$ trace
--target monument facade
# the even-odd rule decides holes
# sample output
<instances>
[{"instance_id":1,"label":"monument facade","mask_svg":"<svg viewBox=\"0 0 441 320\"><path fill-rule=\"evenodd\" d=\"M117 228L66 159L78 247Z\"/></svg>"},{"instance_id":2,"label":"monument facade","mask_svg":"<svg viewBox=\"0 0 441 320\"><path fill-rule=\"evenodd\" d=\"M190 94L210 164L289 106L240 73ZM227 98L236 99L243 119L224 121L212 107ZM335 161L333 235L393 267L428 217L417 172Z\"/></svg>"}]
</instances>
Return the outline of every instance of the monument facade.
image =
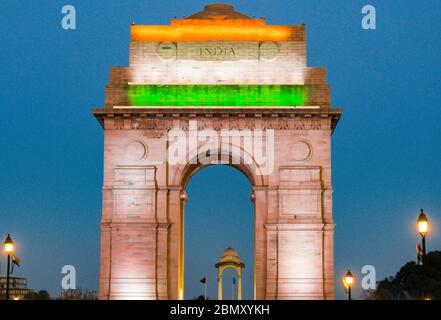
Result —
<instances>
[{"instance_id":1,"label":"monument facade","mask_svg":"<svg viewBox=\"0 0 441 320\"><path fill-rule=\"evenodd\" d=\"M205 166L222 163L235 167L248 178L252 186L251 198L254 203L255 238L254 259L254 298L259 299L334 299L333 241L334 223L332 215L331 137L343 110L331 108L325 68L306 66L306 26L275 26L267 24L264 18L250 18L226 4L211 4L202 11L182 19L172 19L170 26L132 25L129 67L111 67L109 83L106 87L105 107L92 110L104 130L104 163L103 206L101 228L100 299L184 299L184 222L187 184L193 175Z\"/></svg>"}]
</instances>

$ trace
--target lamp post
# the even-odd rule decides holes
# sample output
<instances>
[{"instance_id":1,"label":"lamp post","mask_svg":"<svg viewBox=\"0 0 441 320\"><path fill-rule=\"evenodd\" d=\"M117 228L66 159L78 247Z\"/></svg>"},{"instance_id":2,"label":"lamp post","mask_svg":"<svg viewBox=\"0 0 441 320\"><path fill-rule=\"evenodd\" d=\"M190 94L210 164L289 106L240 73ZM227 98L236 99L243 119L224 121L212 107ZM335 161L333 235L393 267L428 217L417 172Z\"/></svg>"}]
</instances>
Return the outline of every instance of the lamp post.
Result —
<instances>
[{"instance_id":1,"label":"lamp post","mask_svg":"<svg viewBox=\"0 0 441 320\"><path fill-rule=\"evenodd\" d=\"M422 255L421 259L422 263L422 269L423 275L426 275L426 269L427 271L426 262L426 236L428 233L429 229L429 225L428 220L425 213L423 209L422 208L418 218L418 231L421 236L422 242ZM425 279L424 289L423 296L424 299L427 299L428 295L428 292L427 279Z\"/></svg>"},{"instance_id":2,"label":"lamp post","mask_svg":"<svg viewBox=\"0 0 441 320\"><path fill-rule=\"evenodd\" d=\"M418 218L418 232L420 233L422 240L422 263L424 269L426 257L426 236L428 232L428 220L425 214L423 209L422 208Z\"/></svg>"},{"instance_id":3,"label":"lamp post","mask_svg":"<svg viewBox=\"0 0 441 320\"><path fill-rule=\"evenodd\" d=\"M348 299L349 301L352 300L352 295L351 297L352 291L352 287L354 282L354 278L350 270L349 269L347 273L343 278L343 280L344 286L348 295Z\"/></svg>"},{"instance_id":4,"label":"lamp post","mask_svg":"<svg viewBox=\"0 0 441 320\"><path fill-rule=\"evenodd\" d=\"M4 250L7 255L7 272L6 291L6 300L9 300L10 296L9 297L9 292L10 272L10 268L11 256L14 252L14 244L10 236L10 234L9 233L5 240L4 245Z\"/></svg>"}]
</instances>

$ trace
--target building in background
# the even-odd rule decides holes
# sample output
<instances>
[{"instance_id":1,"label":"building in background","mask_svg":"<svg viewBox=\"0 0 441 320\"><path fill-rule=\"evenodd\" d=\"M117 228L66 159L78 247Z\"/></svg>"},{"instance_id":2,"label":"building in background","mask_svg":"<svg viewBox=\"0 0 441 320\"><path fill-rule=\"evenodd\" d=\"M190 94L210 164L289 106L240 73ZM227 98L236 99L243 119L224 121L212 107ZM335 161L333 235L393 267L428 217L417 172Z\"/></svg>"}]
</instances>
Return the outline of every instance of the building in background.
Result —
<instances>
[{"instance_id":1,"label":"building in background","mask_svg":"<svg viewBox=\"0 0 441 320\"><path fill-rule=\"evenodd\" d=\"M22 300L28 297L33 295L34 290L27 288L27 279L20 277L10 277L9 281L10 285L10 300ZM1 299L6 299L6 293L7 281L6 277L0 277L0 295Z\"/></svg>"}]
</instances>

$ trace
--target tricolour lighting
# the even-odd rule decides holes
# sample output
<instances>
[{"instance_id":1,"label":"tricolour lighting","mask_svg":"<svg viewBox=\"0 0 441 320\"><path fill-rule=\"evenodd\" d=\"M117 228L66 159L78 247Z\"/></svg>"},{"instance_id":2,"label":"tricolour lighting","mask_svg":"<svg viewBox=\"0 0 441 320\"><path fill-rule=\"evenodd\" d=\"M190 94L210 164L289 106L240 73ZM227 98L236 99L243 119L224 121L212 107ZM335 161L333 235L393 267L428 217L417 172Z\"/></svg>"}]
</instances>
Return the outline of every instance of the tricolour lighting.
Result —
<instances>
[{"instance_id":1,"label":"tricolour lighting","mask_svg":"<svg viewBox=\"0 0 441 320\"><path fill-rule=\"evenodd\" d=\"M130 85L128 92L130 103L133 106L239 106L304 106L308 96L307 89L305 86L297 85Z\"/></svg>"},{"instance_id":2,"label":"tricolour lighting","mask_svg":"<svg viewBox=\"0 0 441 320\"><path fill-rule=\"evenodd\" d=\"M207 20L202 26L199 22L194 24L157 26L149 25L138 25L131 26L131 41L137 41L163 42L204 41L214 41L218 40L223 41L291 41L296 40L299 36L302 37L302 33L298 33L300 26L275 26L261 25L252 23L253 19L245 20L241 23L227 24L228 20L219 24L219 22Z\"/></svg>"}]
</instances>

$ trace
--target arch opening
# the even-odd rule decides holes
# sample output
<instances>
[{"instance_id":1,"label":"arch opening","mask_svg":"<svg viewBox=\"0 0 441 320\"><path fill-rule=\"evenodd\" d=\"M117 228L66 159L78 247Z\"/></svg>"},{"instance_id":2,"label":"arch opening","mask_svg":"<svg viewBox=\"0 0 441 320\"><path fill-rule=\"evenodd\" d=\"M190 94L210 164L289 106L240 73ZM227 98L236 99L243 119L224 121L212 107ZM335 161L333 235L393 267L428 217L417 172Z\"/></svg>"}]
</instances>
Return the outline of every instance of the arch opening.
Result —
<instances>
[{"instance_id":1,"label":"arch opening","mask_svg":"<svg viewBox=\"0 0 441 320\"><path fill-rule=\"evenodd\" d=\"M220 164L204 166L198 165L187 168L193 169L186 172L182 183L188 199L182 209L183 230L182 235L182 265L180 285L186 299L193 299L204 295L204 285L199 281L207 275L208 281L208 297L213 300L218 298L218 280L217 270L215 266L224 250L230 246L237 249L246 265L246 269L242 270L242 299L253 299L255 294L254 260L255 250L255 222L254 203L250 201L253 185L247 173L247 168L243 166L227 165ZM231 279L224 278L224 290L226 299L230 299L233 284L231 270L227 269L224 273ZM238 275L234 275L237 299Z\"/></svg>"},{"instance_id":2,"label":"arch opening","mask_svg":"<svg viewBox=\"0 0 441 320\"><path fill-rule=\"evenodd\" d=\"M204 153L199 153L194 155L183 168L180 174L179 184L185 189L191 178L191 177L204 168L215 165L224 165L233 167L240 171L249 181L252 187L258 186L262 186L266 184L264 175L262 175L259 165L252 156L251 154L242 148L229 144L221 144L218 149L208 151ZM210 151L214 152L210 157ZM203 163L201 163L200 159L204 159Z\"/></svg>"},{"instance_id":3,"label":"arch opening","mask_svg":"<svg viewBox=\"0 0 441 320\"><path fill-rule=\"evenodd\" d=\"M238 278L239 278L237 270L232 268L226 268L222 274L222 278L218 281L217 286L218 294L216 298L219 298L219 292L221 289L222 295L222 300L241 300L245 298L243 297L239 298L239 291L238 287L239 283ZM242 276L246 276L246 271L243 272ZM221 286L220 288L219 290L219 286Z\"/></svg>"}]
</instances>

